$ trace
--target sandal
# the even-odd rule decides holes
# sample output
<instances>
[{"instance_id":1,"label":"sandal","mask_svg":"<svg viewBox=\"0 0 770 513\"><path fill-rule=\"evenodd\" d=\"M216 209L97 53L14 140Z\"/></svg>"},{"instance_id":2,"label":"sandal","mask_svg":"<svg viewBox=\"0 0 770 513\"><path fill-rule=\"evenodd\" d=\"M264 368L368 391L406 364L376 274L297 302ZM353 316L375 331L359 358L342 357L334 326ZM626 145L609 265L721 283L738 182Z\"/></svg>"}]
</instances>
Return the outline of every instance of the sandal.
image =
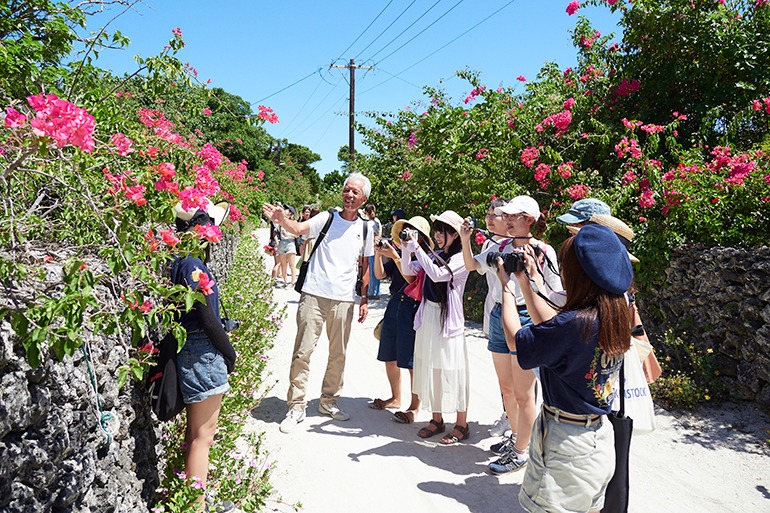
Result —
<instances>
[{"instance_id":1,"label":"sandal","mask_svg":"<svg viewBox=\"0 0 770 513\"><path fill-rule=\"evenodd\" d=\"M373 401L368 403L368 406L373 409L382 410L386 408L385 403L382 399L376 398Z\"/></svg>"},{"instance_id":2,"label":"sandal","mask_svg":"<svg viewBox=\"0 0 770 513\"><path fill-rule=\"evenodd\" d=\"M418 436L422 438L428 438L433 436L438 433L441 433L445 431L445 425L443 421L439 422L431 419L429 425L419 430ZM432 425L436 426L435 430L428 429Z\"/></svg>"},{"instance_id":3,"label":"sandal","mask_svg":"<svg viewBox=\"0 0 770 513\"><path fill-rule=\"evenodd\" d=\"M414 420L414 412L409 410L405 411L398 411L393 414L393 420L399 423L407 424L411 424Z\"/></svg>"},{"instance_id":4,"label":"sandal","mask_svg":"<svg viewBox=\"0 0 770 513\"><path fill-rule=\"evenodd\" d=\"M470 434L468 426L461 426L456 424L452 432L457 431L462 435L459 437L451 434L451 433L445 436L441 439L441 443L445 445L451 445L456 444L461 441L469 438Z\"/></svg>"}]
</instances>

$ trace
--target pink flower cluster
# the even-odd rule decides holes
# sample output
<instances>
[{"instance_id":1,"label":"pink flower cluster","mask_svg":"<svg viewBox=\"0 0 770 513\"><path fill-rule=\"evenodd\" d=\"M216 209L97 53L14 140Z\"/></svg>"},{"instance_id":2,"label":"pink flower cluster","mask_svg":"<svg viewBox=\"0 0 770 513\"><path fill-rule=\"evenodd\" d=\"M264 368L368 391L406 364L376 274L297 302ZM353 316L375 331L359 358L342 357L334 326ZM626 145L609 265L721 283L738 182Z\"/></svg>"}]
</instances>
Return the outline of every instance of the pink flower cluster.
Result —
<instances>
[{"instance_id":1,"label":"pink flower cluster","mask_svg":"<svg viewBox=\"0 0 770 513\"><path fill-rule=\"evenodd\" d=\"M760 111L763 107L764 102L764 109L766 113L770 114L770 96L761 100L753 100L752 103L753 110Z\"/></svg>"},{"instance_id":2,"label":"pink flower cluster","mask_svg":"<svg viewBox=\"0 0 770 513\"><path fill-rule=\"evenodd\" d=\"M540 163L536 168L535 172L536 171L534 176L535 180L542 183L547 177L551 170L550 166L544 163Z\"/></svg>"},{"instance_id":3,"label":"pink flower cluster","mask_svg":"<svg viewBox=\"0 0 770 513\"><path fill-rule=\"evenodd\" d=\"M633 158L637 159L641 158L642 154L641 150L636 139L629 139L625 136L619 143L619 144L615 146L615 150L619 158L624 158L628 153Z\"/></svg>"},{"instance_id":4,"label":"pink flower cluster","mask_svg":"<svg viewBox=\"0 0 770 513\"><path fill-rule=\"evenodd\" d=\"M475 239L476 244L481 245L483 245L486 240L486 236L482 233L481 232L477 232Z\"/></svg>"},{"instance_id":5,"label":"pink flower cluster","mask_svg":"<svg viewBox=\"0 0 770 513\"><path fill-rule=\"evenodd\" d=\"M569 98L564 102L563 107L564 110L570 110L576 103L574 99L575 98Z\"/></svg>"},{"instance_id":6,"label":"pink flower cluster","mask_svg":"<svg viewBox=\"0 0 770 513\"><path fill-rule=\"evenodd\" d=\"M115 195L121 192L124 192L126 198L141 206L145 205L147 202L144 196L145 188L142 184L128 185L130 183L134 183L130 177L128 171L125 175L117 176L110 173L109 167L102 170L105 177L111 185L108 189L108 193Z\"/></svg>"},{"instance_id":7,"label":"pink flower cluster","mask_svg":"<svg viewBox=\"0 0 770 513\"><path fill-rule=\"evenodd\" d=\"M634 182L635 181L637 177L636 173L634 169L629 169L623 176L621 180L621 184L623 185L627 185Z\"/></svg>"},{"instance_id":8,"label":"pink flower cluster","mask_svg":"<svg viewBox=\"0 0 770 513\"><path fill-rule=\"evenodd\" d=\"M16 128L24 126L27 120L27 117L16 110L10 107L6 107L6 116L4 120L4 126L7 128Z\"/></svg>"},{"instance_id":9,"label":"pink flower cluster","mask_svg":"<svg viewBox=\"0 0 770 513\"><path fill-rule=\"evenodd\" d=\"M552 126L557 129L556 135L558 136L568 131L568 127L572 120L572 116L569 110L565 110L547 117L539 124L534 128L539 132L543 131L544 127Z\"/></svg>"},{"instance_id":10,"label":"pink flower cluster","mask_svg":"<svg viewBox=\"0 0 770 513\"><path fill-rule=\"evenodd\" d=\"M627 118L623 118L622 121L625 127L631 129L635 129L635 128L643 125L643 123L639 121L633 122L628 120Z\"/></svg>"},{"instance_id":11,"label":"pink flower cluster","mask_svg":"<svg viewBox=\"0 0 770 513\"><path fill-rule=\"evenodd\" d=\"M650 187L649 179L644 178L640 183L641 195L640 193L639 202L640 206L646 208L651 207L655 205L655 200L653 197L653 193Z\"/></svg>"},{"instance_id":12,"label":"pink flower cluster","mask_svg":"<svg viewBox=\"0 0 770 513\"><path fill-rule=\"evenodd\" d=\"M487 156L488 150L487 148L481 148L477 154L476 157L477 160L479 160Z\"/></svg>"},{"instance_id":13,"label":"pink flower cluster","mask_svg":"<svg viewBox=\"0 0 770 513\"><path fill-rule=\"evenodd\" d=\"M570 195L573 200L578 200L587 197L590 192L590 187L582 184L574 184L567 188L566 192Z\"/></svg>"},{"instance_id":14,"label":"pink flower cluster","mask_svg":"<svg viewBox=\"0 0 770 513\"><path fill-rule=\"evenodd\" d=\"M467 104L471 101L473 100L486 89L485 87L481 86L482 87L477 87L473 89L470 93L468 97L465 98L464 103Z\"/></svg>"},{"instance_id":15,"label":"pink flower cluster","mask_svg":"<svg viewBox=\"0 0 770 513\"><path fill-rule=\"evenodd\" d=\"M114 145L121 156L126 156L130 153L134 151L131 147L133 142L132 140L128 138L125 134L118 132L111 137L110 143Z\"/></svg>"},{"instance_id":16,"label":"pink flower cluster","mask_svg":"<svg viewBox=\"0 0 770 513\"><path fill-rule=\"evenodd\" d=\"M591 49L593 43L597 38L601 37L601 34L597 29L592 36L581 36L579 43L579 45L586 49Z\"/></svg>"},{"instance_id":17,"label":"pink flower cluster","mask_svg":"<svg viewBox=\"0 0 770 513\"><path fill-rule=\"evenodd\" d=\"M576 0L573 0L573 1L569 3L566 9L566 13L571 16L577 12L580 6L580 2Z\"/></svg>"},{"instance_id":18,"label":"pink flower cluster","mask_svg":"<svg viewBox=\"0 0 770 513\"><path fill-rule=\"evenodd\" d=\"M221 164L223 156L215 147L210 144L205 144L201 150L201 151L196 154L200 155L204 161L204 164L207 169L212 172L216 171L217 167Z\"/></svg>"},{"instance_id":19,"label":"pink flower cluster","mask_svg":"<svg viewBox=\"0 0 770 513\"><path fill-rule=\"evenodd\" d=\"M523 76L521 75L516 78L517 81L526 82L526 78Z\"/></svg>"},{"instance_id":20,"label":"pink flower cluster","mask_svg":"<svg viewBox=\"0 0 770 513\"><path fill-rule=\"evenodd\" d=\"M665 127L660 125L650 124L646 124L648 125L643 125L641 126L641 130L646 132L649 133L658 133L663 131Z\"/></svg>"},{"instance_id":21,"label":"pink flower cluster","mask_svg":"<svg viewBox=\"0 0 770 513\"><path fill-rule=\"evenodd\" d=\"M585 74L579 77L579 79L583 84L590 80L599 76L601 76L605 73L601 70L592 65L587 68Z\"/></svg>"},{"instance_id":22,"label":"pink flower cluster","mask_svg":"<svg viewBox=\"0 0 770 513\"><path fill-rule=\"evenodd\" d=\"M558 170L561 177L565 179L570 177L572 173L573 169L573 162L569 161L558 166Z\"/></svg>"},{"instance_id":23,"label":"pink flower cluster","mask_svg":"<svg viewBox=\"0 0 770 513\"><path fill-rule=\"evenodd\" d=\"M141 122L149 128L152 128L155 135L164 140L174 144L178 144L182 142L181 136L173 132L173 126L171 122L165 119L165 116L163 112L158 110L140 109L138 113Z\"/></svg>"},{"instance_id":24,"label":"pink flower cluster","mask_svg":"<svg viewBox=\"0 0 770 513\"><path fill-rule=\"evenodd\" d=\"M31 96L27 98L29 104L36 112L35 118L30 121L34 134L41 137L47 136L53 138L56 142L57 146L61 148L67 144L71 144L90 154L94 147L94 141L92 136L95 125L95 119L84 110L65 100L61 100L53 94L47 96L42 93L37 96ZM17 122L21 118L16 116Z\"/></svg>"},{"instance_id":25,"label":"pink flower cluster","mask_svg":"<svg viewBox=\"0 0 770 513\"><path fill-rule=\"evenodd\" d=\"M641 86L640 82L636 80L627 81L627 79L623 79L620 84L616 86L612 86L610 89L611 96L614 98L620 98L625 97L639 90Z\"/></svg>"},{"instance_id":26,"label":"pink flower cluster","mask_svg":"<svg viewBox=\"0 0 770 513\"><path fill-rule=\"evenodd\" d=\"M258 108L259 112L257 115L259 118L269 122L269 123L274 124L279 123L279 120L277 116L271 108L261 105Z\"/></svg>"},{"instance_id":27,"label":"pink flower cluster","mask_svg":"<svg viewBox=\"0 0 770 513\"><path fill-rule=\"evenodd\" d=\"M539 149L535 147L526 147L521 156L521 160L523 164L527 167L531 168L538 159L539 157Z\"/></svg>"}]
</instances>

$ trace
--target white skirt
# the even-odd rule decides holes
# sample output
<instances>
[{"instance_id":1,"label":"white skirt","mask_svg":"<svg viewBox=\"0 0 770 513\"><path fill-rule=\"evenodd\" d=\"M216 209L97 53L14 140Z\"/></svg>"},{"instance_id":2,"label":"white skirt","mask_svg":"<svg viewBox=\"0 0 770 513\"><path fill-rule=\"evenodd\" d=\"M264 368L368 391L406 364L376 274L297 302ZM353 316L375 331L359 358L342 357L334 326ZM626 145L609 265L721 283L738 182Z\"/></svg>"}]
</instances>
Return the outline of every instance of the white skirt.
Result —
<instances>
[{"instance_id":1,"label":"white skirt","mask_svg":"<svg viewBox=\"0 0 770 513\"><path fill-rule=\"evenodd\" d=\"M441 309L439 304L424 299L421 327L416 331L413 367L414 391L419 397L425 410L431 412L444 413L465 412L469 401L469 369L467 348L464 334L450 338L444 338L441 322Z\"/></svg>"}]
</instances>

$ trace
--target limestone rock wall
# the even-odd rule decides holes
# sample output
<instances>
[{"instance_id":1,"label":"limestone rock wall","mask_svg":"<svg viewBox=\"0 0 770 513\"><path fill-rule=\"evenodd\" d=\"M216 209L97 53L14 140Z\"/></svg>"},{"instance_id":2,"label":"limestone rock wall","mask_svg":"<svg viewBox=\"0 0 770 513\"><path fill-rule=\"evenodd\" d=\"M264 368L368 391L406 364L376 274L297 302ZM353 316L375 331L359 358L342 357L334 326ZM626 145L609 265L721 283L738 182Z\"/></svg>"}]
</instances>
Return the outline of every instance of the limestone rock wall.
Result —
<instances>
[{"instance_id":1,"label":"limestone rock wall","mask_svg":"<svg viewBox=\"0 0 770 513\"><path fill-rule=\"evenodd\" d=\"M121 390L117 385L118 368L126 361L128 349L120 338L98 334L87 336L91 353L88 359L81 350L60 362L52 352L44 352L40 366L33 370L27 362L25 352L7 321L0 323L0 511L4 513L89 512L147 512L159 482L164 463L161 444L162 426L151 412L146 389L129 379ZM228 233L214 249L212 271L219 282L224 282L235 251L238 237ZM107 287L97 286L100 302L112 303L118 300ZM102 417L97 407L94 378L102 411L111 417L103 422L111 433L110 438L101 427ZM0 302L6 305L8 297Z\"/></svg>"},{"instance_id":2,"label":"limestone rock wall","mask_svg":"<svg viewBox=\"0 0 770 513\"><path fill-rule=\"evenodd\" d=\"M737 248L703 245L687 245L676 248L660 284L640 296L639 304L646 329L653 339L660 339L669 328L702 352L712 348L717 355L715 362L729 394L744 399L755 400L770 407L770 248Z\"/></svg>"}]
</instances>

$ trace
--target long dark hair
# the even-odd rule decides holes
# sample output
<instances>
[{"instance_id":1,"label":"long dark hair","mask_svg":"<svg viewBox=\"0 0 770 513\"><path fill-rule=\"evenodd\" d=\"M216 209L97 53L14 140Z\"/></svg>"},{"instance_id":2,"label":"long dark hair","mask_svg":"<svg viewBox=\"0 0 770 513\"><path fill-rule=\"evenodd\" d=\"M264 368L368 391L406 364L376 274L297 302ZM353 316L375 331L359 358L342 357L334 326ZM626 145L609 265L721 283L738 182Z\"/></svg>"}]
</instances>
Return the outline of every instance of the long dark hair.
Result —
<instances>
[{"instance_id":1,"label":"long dark hair","mask_svg":"<svg viewBox=\"0 0 770 513\"><path fill-rule=\"evenodd\" d=\"M603 289L590 279L581 266L573 246L574 238L570 237L562 245L559 252L559 258L561 265L563 280L567 296L567 301L561 311L577 311L577 318L583 330L582 335L584 339L588 339L594 323L598 320L599 325L598 340L599 347L610 357L625 353L630 348L631 330L629 309L624 295L613 294Z\"/></svg>"},{"instance_id":2,"label":"long dark hair","mask_svg":"<svg viewBox=\"0 0 770 513\"><path fill-rule=\"evenodd\" d=\"M447 262L454 255L462 251L462 243L459 236L454 228L447 224L437 220L433 225L434 231L442 231L445 235L453 233L457 236L450 246L438 254ZM448 313L448 282L439 282L435 283L436 289L436 298L440 305L442 330ZM438 261L434 261L434 265L441 266L444 265Z\"/></svg>"}]
</instances>

